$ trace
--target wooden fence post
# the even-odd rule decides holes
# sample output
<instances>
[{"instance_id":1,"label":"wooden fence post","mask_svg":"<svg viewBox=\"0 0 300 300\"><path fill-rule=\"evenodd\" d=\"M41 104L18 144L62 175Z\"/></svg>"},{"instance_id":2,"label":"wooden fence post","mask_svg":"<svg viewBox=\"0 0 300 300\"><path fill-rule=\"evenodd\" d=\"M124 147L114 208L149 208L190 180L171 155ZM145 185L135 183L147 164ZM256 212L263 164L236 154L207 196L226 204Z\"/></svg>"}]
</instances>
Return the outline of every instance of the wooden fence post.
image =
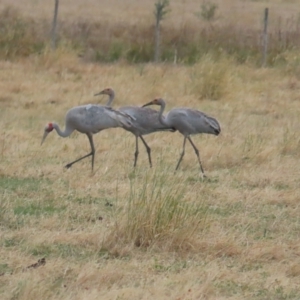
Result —
<instances>
[{"instance_id":1,"label":"wooden fence post","mask_svg":"<svg viewBox=\"0 0 300 300\"><path fill-rule=\"evenodd\" d=\"M262 62L262 67L265 67L266 65L267 57L268 39L267 29L268 23L268 8L265 8L264 15L264 23L263 40L263 45Z\"/></svg>"},{"instance_id":2,"label":"wooden fence post","mask_svg":"<svg viewBox=\"0 0 300 300\"><path fill-rule=\"evenodd\" d=\"M160 58L160 19L158 18L156 19L155 30L155 49L154 60L156 63L159 62Z\"/></svg>"},{"instance_id":3,"label":"wooden fence post","mask_svg":"<svg viewBox=\"0 0 300 300\"><path fill-rule=\"evenodd\" d=\"M59 4L59 0L55 0L55 4L53 20L52 27L51 35L52 43L52 49L55 50L56 48L56 34L57 22L58 8Z\"/></svg>"}]
</instances>

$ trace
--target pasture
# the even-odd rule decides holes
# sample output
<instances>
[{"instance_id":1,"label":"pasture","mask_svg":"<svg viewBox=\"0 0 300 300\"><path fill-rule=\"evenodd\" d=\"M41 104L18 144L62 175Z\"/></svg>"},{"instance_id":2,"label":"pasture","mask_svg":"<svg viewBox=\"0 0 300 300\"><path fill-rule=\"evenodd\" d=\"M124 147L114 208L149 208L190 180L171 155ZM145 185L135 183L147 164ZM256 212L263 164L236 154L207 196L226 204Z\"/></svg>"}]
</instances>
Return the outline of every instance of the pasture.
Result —
<instances>
[{"instance_id":1,"label":"pasture","mask_svg":"<svg viewBox=\"0 0 300 300\"><path fill-rule=\"evenodd\" d=\"M63 44L54 52L48 49L39 54L0 61L0 130L0 299L271 299L300 299L299 184L300 130L300 74L298 49L284 52L285 64L263 68L251 63L240 63L225 53L216 58L208 52L194 64L149 63L133 64L121 60L115 63L96 63L79 56L75 50ZM220 136L200 135L192 137L199 150L207 178L202 178L194 151L188 143L179 171L174 172L182 147L182 136L178 133L162 132L144 136L152 151L153 168L149 168L147 154L141 142L137 167L133 169L135 137L130 133L118 128L103 131L94 136L96 151L94 172L91 174L90 159L83 160L67 171L63 165L91 151L87 137L79 133L73 133L70 138L63 139L54 132L50 133L44 144L40 145L45 125L54 120L63 128L66 110L76 105L92 103L104 104L108 98L92 96L106 87L113 87L117 93L113 108L125 105L142 105L160 96L167 101L166 112L174 107L185 106L201 110L218 119L222 129ZM144 22L151 22L153 1L100 1L90 0L83 5L80 1L61 1L60 17L66 19L81 16L90 20L100 17L111 25L118 18L129 24L142 18ZM257 16L267 4L278 16L281 12L286 16L298 9L299 1L229 1L216 1L221 19L216 22L225 22L231 7L237 20L258 26ZM53 2L16 0L15 4L24 16L51 19ZM189 13L199 7L198 2L173 0L171 4L172 14L165 22L175 23L189 18ZM3 0L0 4L0 10L11 1Z\"/></svg>"}]
</instances>

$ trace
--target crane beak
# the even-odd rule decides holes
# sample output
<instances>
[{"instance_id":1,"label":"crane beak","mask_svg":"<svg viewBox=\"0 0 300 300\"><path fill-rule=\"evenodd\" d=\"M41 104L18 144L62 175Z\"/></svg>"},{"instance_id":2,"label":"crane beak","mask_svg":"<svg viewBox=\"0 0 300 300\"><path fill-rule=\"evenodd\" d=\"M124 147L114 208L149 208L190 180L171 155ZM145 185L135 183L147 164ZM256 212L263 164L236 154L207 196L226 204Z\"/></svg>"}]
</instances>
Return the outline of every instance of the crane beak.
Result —
<instances>
[{"instance_id":1,"label":"crane beak","mask_svg":"<svg viewBox=\"0 0 300 300\"><path fill-rule=\"evenodd\" d=\"M103 91L100 92L95 94L94 95L94 96L103 95Z\"/></svg>"},{"instance_id":2,"label":"crane beak","mask_svg":"<svg viewBox=\"0 0 300 300\"><path fill-rule=\"evenodd\" d=\"M42 138L41 145L42 145L44 141L49 133L50 132L45 131L43 137Z\"/></svg>"},{"instance_id":3,"label":"crane beak","mask_svg":"<svg viewBox=\"0 0 300 300\"><path fill-rule=\"evenodd\" d=\"M148 103L143 105L142 107L144 107L148 106L153 105L153 101L152 101Z\"/></svg>"}]
</instances>

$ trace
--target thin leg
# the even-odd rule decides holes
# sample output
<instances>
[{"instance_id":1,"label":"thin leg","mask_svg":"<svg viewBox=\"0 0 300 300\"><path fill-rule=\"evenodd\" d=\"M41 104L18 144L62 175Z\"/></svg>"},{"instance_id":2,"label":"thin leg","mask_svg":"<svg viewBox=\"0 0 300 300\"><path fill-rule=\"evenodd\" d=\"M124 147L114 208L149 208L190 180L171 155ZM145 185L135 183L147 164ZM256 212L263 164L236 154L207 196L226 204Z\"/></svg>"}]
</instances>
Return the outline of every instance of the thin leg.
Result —
<instances>
[{"instance_id":1,"label":"thin leg","mask_svg":"<svg viewBox=\"0 0 300 300\"><path fill-rule=\"evenodd\" d=\"M134 167L136 167L136 165L138 157L139 152L138 147L138 136L136 136L136 150L134 155L135 157L134 163Z\"/></svg>"},{"instance_id":2,"label":"thin leg","mask_svg":"<svg viewBox=\"0 0 300 300\"><path fill-rule=\"evenodd\" d=\"M205 173L204 172L200 158L199 151L196 147L192 141L190 137L187 137L191 144L194 149L197 156L201 171L204 177L206 177Z\"/></svg>"},{"instance_id":3,"label":"thin leg","mask_svg":"<svg viewBox=\"0 0 300 300\"><path fill-rule=\"evenodd\" d=\"M151 149L147 144L143 137L141 135L139 136L146 148L148 155L148 156L150 167L152 167L151 154Z\"/></svg>"},{"instance_id":4,"label":"thin leg","mask_svg":"<svg viewBox=\"0 0 300 300\"><path fill-rule=\"evenodd\" d=\"M92 158L92 170L93 172L94 165L95 153L95 149L93 141L93 135L89 133L90 134L87 134L90 144L91 148Z\"/></svg>"},{"instance_id":5,"label":"thin leg","mask_svg":"<svg viewBox=\"0 0 300 300\"><path fill-rule=\"evenodd\" d=\"M92 169L93 171L94 164L95 150L93 140L92 134L88 133L87 134L91 147L91 152L88 154L70 163L65 166L67 168L69 168L74 164L79 161L92 155Z\"/></svg>"},{"instance_id":6,"label":"thin leg","mask_svg":"<svg viewBox=\"0 0 300 300\"><path fill-rule=\"evenodd\" d=\"M183 148L183 149L180 157L176 167L175 171L178 169L183 157L185 153L185 146L187 137L185 136L184 135Z\"/></svg>"}]
</instances>

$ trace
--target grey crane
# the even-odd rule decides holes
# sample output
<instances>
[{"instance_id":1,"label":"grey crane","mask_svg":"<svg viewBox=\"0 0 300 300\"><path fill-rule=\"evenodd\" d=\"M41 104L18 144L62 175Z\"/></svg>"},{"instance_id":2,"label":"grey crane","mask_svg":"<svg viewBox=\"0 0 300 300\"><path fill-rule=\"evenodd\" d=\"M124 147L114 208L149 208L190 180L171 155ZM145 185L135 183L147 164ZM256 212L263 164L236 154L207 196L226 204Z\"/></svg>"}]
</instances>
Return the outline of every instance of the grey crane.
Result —
<instances>
[{"instance_id":1,"label":"grey crane","mask_svg":"<svg viewBox=\"0 0 300 300\"><path fill-rule=\"evenodd\" d=\"M128 131L129 131L135 135L136 139L136 150L134 156L135 157L134 162L134 167L136 166L139 152L138 147L138 138L140 138L144 145L147 151L150 167L152 167L151 153L151 149L146 142L142 136L148 134L155 132L162 131L173 131L171 132L177 131L173 127L161 123L158 118L159 113L153 109L134 106L122 106L118 110L129 115L133 118L132 125L131 127L123 128ZM100 95L108 95L109 97L108 101L106 106L111 106L115 97L115 91L111 88L105 88L105 89L95 95L95 96Z\"/></svg>"},{"instance_id":2,"label":"grey crane","mask_svg":"<svg viewBox=\"0 0 300 300\"><path fill-rule=\"evenodd\" d=\"M66 113L65 120L65 128L63 132L57 123L53 122L49 123L45 128L43 137L41 143L42 144L50 132L55 129L58 135L62 137L66 137L70 136L73 131L77 130L78 132L86 134L89 140L91 148L91 152L84 156L68 164L64 167L69 168L75 163L87 157L92 156L92 171L94 167L95 150L93 140L93 135L105 129L119 127L126 128L130 128L132 125L132 118L128 115L108 107L106 107L99 105L94 105L90 104L88 105L77 106L72 108Z\"/></svg>"},{"instance_id":3,"label":"grey crane","mask_svg":"<svg viewBox=\"0 0 300 300\"><path fill-rule=\"evenodd\" d=\"M191 139L190 135L195 134L205 133L209 134L218 135L221 131L220 125L216 119L207 115L204 113L198 110L183 107L181 108L175 108L169 111L167 115L164 118L162 115L164 111L166 104L164 100L160 98L158 98L142 106L157 105L161 106L158 118L161 123L166 126L171 127L179 131L184 137L183 145L183 149L175 170L178 169L183 157L185 153L185 149L186 139L188 139L192 146L197 156L201 171L205 178L204 172L200 158L199 151Z\"/></svg>"}]
</instances>

